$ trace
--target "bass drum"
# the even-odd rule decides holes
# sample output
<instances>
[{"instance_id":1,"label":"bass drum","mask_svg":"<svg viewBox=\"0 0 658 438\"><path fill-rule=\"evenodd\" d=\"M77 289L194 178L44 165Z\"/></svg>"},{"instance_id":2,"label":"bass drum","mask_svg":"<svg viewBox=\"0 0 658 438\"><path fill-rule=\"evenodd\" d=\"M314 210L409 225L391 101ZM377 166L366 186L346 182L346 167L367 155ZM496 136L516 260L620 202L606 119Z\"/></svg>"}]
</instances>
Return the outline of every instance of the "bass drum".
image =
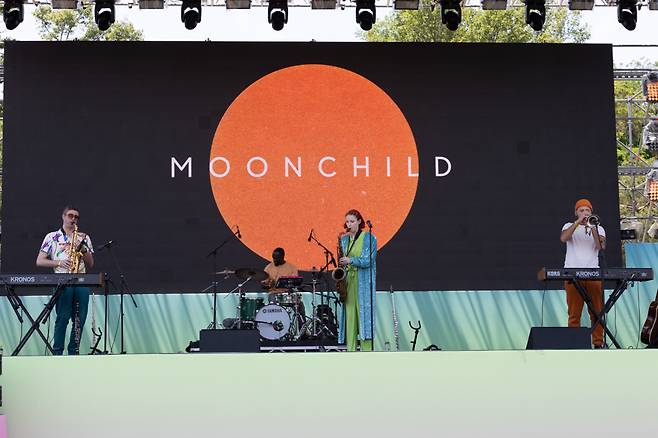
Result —
<instances>
[{"instance_id":1,"label":"bass drum","mask_svg":"<svg viewBox=\"0 0 658 438\"><path fill-rule=\"evenodd\" d=\"M263 307L257 312L255 320L257 329L259 332L262 338L270 340L278 340L288 334L291 322L290 317L286 309L276 304L270 304Z\"/></svg>"}]
</instances>

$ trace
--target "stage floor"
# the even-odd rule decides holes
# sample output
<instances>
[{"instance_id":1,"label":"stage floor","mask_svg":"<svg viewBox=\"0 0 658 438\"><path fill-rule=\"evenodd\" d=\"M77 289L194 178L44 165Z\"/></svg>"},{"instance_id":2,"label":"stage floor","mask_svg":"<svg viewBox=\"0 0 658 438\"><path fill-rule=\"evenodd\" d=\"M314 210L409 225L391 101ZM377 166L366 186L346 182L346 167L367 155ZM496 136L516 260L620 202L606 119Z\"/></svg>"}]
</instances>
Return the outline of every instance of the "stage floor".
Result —
<instances>
[{"instance_id":1,"label":"stage floor","mask_svg":"<svg viewBox=\"0 0 658 438\"><path fill-rule=\"evenodd\" d=\"M658 350L555 350L548 351L316 353L240 354L191 354L55 357L4 357L2 380L4 404L0 411L7 416L9 438L167 437L228 436L255 437L329 437L374 436L379 437L458 436L462 437L509 436L557 437L584 434L602 436L632 436L639 433L653 433L658 424L656 388L658 384Z\"/></svg>"}]
</instances>

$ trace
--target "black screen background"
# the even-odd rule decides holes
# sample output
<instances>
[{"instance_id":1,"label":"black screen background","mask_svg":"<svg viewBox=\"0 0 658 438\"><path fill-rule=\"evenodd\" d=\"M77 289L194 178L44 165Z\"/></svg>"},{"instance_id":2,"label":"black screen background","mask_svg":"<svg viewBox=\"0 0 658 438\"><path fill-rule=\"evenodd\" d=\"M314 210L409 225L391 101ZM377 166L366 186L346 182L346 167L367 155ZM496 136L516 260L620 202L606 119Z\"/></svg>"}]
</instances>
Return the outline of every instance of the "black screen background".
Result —
<instances>
[{"instance_id":1,"label":"black screen background","mask_svg":"<svg viewBox=\"0 0 658 438\"><path fill-rule=\"evenodd\" d=\"M618 267L621 262L615 142L611 45L603 45L284 43L57 43L8 41L5 52L5 126L2 221L2 269L3 273L35 272L34 261L44 234L61 226L61 207L72 202L81 209L81 228L89 232L96 246L111 239L118 242L114 250L133 292L189 292L203 290L211 281L212 262L205 255L231 233L215 207L207 173L209 150L217 123L234 98L261 76L291 65L318 63L339 66L365 76L387 92L407 117L418 146L421 173L416 198L406 223L378 255L378 289L415 290L503 290L544 288L535 278L541 266L562 266L565 246L558 240L562 225L573 217L573 206L578 197L590 198L609 236L604 264ZM266 261L234 239L218 254L218 267L264 266ZM170 179L170 157L193 158L195 177ZM434 155L449 156L453 166L449 178L433 177ZM97 253L95 271L117 272L107 253Z\"/></svg>"}]
</instances>

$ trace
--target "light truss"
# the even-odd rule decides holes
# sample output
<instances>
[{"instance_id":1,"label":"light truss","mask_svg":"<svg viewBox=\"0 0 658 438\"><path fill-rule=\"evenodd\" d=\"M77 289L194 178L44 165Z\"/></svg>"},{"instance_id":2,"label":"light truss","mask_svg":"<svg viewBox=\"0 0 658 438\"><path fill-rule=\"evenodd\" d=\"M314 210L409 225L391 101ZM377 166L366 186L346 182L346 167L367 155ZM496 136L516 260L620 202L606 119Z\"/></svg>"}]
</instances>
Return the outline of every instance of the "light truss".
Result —
<instances>
[{"instance_id":1,"label":"light truss","mask_svg":"<svg viewBox=\"0 0 658 438\"><path fill-rule=\"evenodd\" d=\"M319 2L313 0L288 0L288 7L311 7ZM226 7L227 0L202 0L202 7ZM546 0L546 7L569 7L569 0ZM462 7L482 8L483 0L461 0ZM115 5L120 6L135 7L139 7L139 0L116 0ZM393 8L395 5L395 0L375 0L376 7L381 8ZM616 0L594 0L594 7L607 7L616 6ZM356 7L356 1L350 0L337 0L335 3L337 8ZM658 0L640 0L637 4L653 9L658 8ZM507 0L507 9L519 7L525 7L525 0ZM25 4L44 5L51 5L54 0L26 0ZM268 7L268 0L251 0L251 7ZM181 4L181 0L162 0L165 6L172 6L179 7ZM80 0L77 4L92 4L94 0ZM428 7L428 4L424 5L421 4L420 7ZM434 0L433 3L438 4L439 0ZM231 0L227 1L231 4Z\"/></svg>"}]
</instances>

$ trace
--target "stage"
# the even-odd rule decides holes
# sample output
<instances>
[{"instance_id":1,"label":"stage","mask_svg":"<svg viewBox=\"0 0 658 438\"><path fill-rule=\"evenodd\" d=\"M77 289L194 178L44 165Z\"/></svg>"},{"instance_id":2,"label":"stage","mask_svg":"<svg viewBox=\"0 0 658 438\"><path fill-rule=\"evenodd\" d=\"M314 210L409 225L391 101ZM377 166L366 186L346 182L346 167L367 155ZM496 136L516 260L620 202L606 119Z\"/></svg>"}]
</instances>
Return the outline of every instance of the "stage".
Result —
<instances>
[{"instance_id":1,"label":"stage","mask_svg":"<svg viewBox=\"0 0 658 438\"><path fill-rule=\"evenodd\" d=\"M583 434L602 436L637 436L641 433L652 433L656 425L654 388L658 385L658 350L588 351L415 352L379 353L186 354L59 357L4 357L2 383L9 438L57 437L81 438L215 436L270 437L308 436L315 437L356 436L398 437L405 436L521 436L550 437Z\"/></svg>"},{"instance_id":2,"label":"stage","mask_svg":"<svg viewBox=\"0 0 658 438\"><path fill-rule=\"evenodd\" d=\"M7 41L5 52L5 78L0 317L0 344L4 349L0 426L6 420L9 438L165 437L230 436L266 437L569 436L630 436L655 430L658 351L644 349L639 334L658 285L658 279L635 277L634 268L649 270L658 258L657 244L631 243L621 246L611 45L432 44L240 43L44 43ZM604 280L606 298L615 283L627 292L607 307L605 323L618 349L590 350L587 332L580 350L525 350L531 328L567 325L564 278L538 279L537 271L556 272L565 264L560 229L573 218L575 201L587 196L606 230L606 251L597 251L601 268L629 268L612 278L598 271L585 278ZM257 353L183 353L207 326L235 317L288 339L320 338L306 321L343 321L330 262L344 251L363 278L357 277L359 321L373 320L374 353L346 353L339 344L253 345ZM28 322L55 302L57 292L72 284L89 286L93 293L80 342L80 356L52 357L46 346L54 337L54 318ZM262 284L270 257L280 246L298 274L287 276L289 297L266 309ZM97 282L54 276L51 271L83 253L74 235L85 233L88 272ZM354 208L369 235L368 250L336 247ZM109 355L87 356L101 330L98 347ZM196 84L211 71L213 83ZM79 81L81 66L92 81ZM287 327L301 320L306 330ZM443 351L420 351L434 345Z\"/></svg>"}]
</instances>

